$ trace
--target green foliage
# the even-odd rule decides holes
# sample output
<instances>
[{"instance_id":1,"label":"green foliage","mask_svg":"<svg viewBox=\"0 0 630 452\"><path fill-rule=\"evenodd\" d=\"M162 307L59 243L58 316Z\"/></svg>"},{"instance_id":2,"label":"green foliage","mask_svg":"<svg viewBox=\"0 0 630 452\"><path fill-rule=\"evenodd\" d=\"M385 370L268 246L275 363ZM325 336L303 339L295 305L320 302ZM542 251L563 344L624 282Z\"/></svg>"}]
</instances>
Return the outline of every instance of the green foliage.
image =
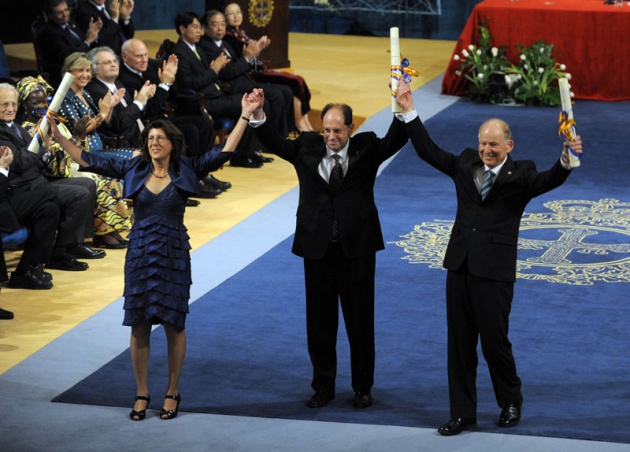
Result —
<instances>
[{"instance_id":1,"label":"green foliage","mask_svg":"<svg viewBox=\"0 0 630 452\"><path fill-rule=\"evenodd\" d=\"M479 40L477 44L472 44L453 57L461 63L456 73L470 81L468 97L479 102L502 103L513 102L531 105L552 106L560 104L560 97L557 80L562 77L570 78L570 74L565 72L566 67L555 60L553 52L553 45L540 40L527 47L517 44L518 56L518 64L512 64L506 57L507 46L495 47L491 46L491 37L488 27L482 24L479 28Z\"/></svg>"}]
</instances>

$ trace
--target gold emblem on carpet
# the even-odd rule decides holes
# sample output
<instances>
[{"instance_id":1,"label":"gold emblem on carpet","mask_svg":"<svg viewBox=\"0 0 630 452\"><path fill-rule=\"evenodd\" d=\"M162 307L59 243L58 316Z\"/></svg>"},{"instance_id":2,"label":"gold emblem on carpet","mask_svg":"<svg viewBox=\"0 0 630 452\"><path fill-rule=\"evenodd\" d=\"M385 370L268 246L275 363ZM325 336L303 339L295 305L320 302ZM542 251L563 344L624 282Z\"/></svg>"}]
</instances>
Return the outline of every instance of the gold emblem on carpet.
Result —
<instances>
[{"instance_id":1,"label":"gold emblem on carpet","mask_svg":"<svg viewBox=\"0 0 630 452\"><path fill-rule=\"evenodd\" d=\"M607 283L630 282L630 204L614 199L601 199L597 201L575 200L550 201L543 205L551 212L543 213L524 213L521 223L518 247L517 278L573 285L591 285L598 281ZM415 226L413 231L402 236L400 240L390 243L401 247L406 255L402 259L414 264L425 264L432 268L441 268L453 221L447 220L439 220L432 222L425 222Z\"/></svg>"}]
</instances>

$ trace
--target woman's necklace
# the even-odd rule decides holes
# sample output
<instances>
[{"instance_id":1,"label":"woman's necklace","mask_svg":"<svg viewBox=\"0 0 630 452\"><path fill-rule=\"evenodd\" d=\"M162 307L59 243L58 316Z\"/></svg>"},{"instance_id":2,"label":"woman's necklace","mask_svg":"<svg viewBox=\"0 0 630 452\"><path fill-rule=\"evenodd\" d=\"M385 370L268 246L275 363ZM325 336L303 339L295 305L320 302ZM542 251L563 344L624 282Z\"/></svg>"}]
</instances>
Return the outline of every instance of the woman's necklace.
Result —
<instances>
[{"instance_id":1,"label":"woman's necklace","mask_svg":"<svg viewBox=\"0 0 630 452\"><path fill-rule=\"evenodd\" d=\"M167 174L161 175L156 174L154 170L153 169L151 172L153 176L157 177L155 178L163 179L170 175L167 173L169 172L165 173Z\"/></svg>"}]
</instances>

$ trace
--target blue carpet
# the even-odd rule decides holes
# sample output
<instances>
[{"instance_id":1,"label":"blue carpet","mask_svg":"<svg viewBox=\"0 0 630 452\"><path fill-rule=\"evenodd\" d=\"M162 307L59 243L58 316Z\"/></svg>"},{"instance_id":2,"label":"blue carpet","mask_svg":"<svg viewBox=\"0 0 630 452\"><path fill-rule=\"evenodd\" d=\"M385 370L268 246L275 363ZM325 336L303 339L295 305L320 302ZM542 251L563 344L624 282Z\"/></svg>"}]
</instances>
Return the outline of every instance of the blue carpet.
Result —
<instances>
[{"instance_id":1,"label":"blue carpet","mask_svg":"<svg viewBox=\"0 0 630 452\"><path fill-rule=\"evenodd\" d=\"M420 161L408 145L377 179L376 189L387 248L377 256L376 342L377 358L373 407L360 411L352 410L347 339L341 326L338 348L339 364L336 401L320 411L306 408L303 403L310 395L311 369L306 349L302 260L290 254L291 238L282 243L191 305L187 328L189 346L181 387L183 410L191 412L435 428L448 418L444 292L445 273L440 264L455 209L452 181ZM523 421L509 433L630 443L630 431L623 421L630 413L630 361L628 357L630 306L625 295L630 276L630 199L624 171L627 144L617 132L626 126L630 103L580 102L575 108L579 132L583 135L586 149L583 164L562 187L531 202L524 216L518 280L511 319L511 336L524 394ZM475 146L478 125L487 117L501 117L512 125L516 144L513 159L534 159L541 169L552 165L559 156L562 143L555 133L557 109L479 105L461 101L426 122L430 133L443 148L458 152L468 145ZM131 407L135 389L128 350L54 400L60 402ZM485 363L480 355L478 431L508 433L494 425L498 412ZM165 339L160 329L153 333L151 373L152 408L159 408L166 381Z\"/></svg>"}]
</instances>

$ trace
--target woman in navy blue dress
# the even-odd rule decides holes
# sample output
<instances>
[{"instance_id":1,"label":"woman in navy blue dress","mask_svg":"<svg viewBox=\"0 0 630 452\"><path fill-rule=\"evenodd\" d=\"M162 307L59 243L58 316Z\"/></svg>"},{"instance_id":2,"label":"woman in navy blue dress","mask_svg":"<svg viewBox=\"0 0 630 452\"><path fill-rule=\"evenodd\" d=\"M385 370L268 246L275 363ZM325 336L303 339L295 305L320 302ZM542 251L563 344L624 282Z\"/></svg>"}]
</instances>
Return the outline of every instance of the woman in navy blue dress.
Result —
<instances>
[{"instance_id":1,"label":"woman in navy blue dress","mask_svg":"<svg viewBox=\"0 0 630 452\"><path fill-rule=\"evenodd\" d=\"M190 158L184 156L184 139L180 130L167 120L157 119L143 131L142 155L126 161L119 161L84 152L60 134L55 126L51 124L51 132L61 145L81 166L95 173L124 180L124 197L134 199L134 225L128 237L129 241L125 264L124 325L131 326L130 350L137 390L134 407L130 414L132 420L144 420L150 400L148 385L149 349L152 324L163 324L167 339L169 376L165 399L160 418L171 419L177 416L180 400L178 385L186 349L185 321L188 310L189 292L191 281L189 236L183 222L186 199L197 191L198 180L228 161L241 138L251 114L244 96L242 115L222 149L215 148L202 156Z\"/></svg>"}]
</instances>

